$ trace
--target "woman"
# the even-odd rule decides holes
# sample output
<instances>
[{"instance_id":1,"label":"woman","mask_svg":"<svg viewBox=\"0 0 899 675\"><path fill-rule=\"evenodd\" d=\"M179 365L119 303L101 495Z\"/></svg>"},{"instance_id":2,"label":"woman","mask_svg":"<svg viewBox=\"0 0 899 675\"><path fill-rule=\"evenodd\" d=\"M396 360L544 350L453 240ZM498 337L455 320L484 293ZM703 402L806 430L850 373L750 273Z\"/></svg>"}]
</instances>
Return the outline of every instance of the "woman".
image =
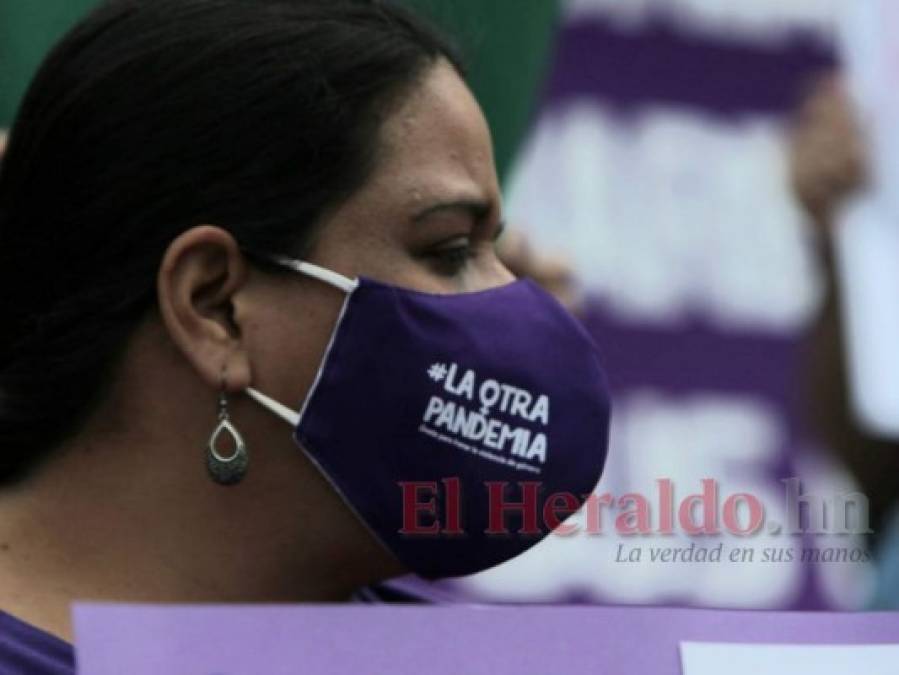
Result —
<instances>
[{"instance_id":1,"label":"woman","mask_svg":"<svg viewBox=\"0 0 899 675\"><path fill-rule=\"evenodd\" d=\"M112 0L101 5L58 45L38 73L13 127L0 175L0 269L3 276L0 388L0 671L71 672L69 605L75 599L169 602L322 601L346 599L354 588L411 570L434 577L473 572L514 556L541 538L483 537L480 511L462 523L439 520L435 507L466 503L487 505L473 490L476 481L513 482L537 472L544 487L589 493L602 467L609 413L604 381L592 343L563 310L528 283L516 282L494 253L502 228L501 203L487 125L450 48L433 32L391 4L357 0ZM446 416L434 407L463 396L476 377L484 392L498 392L455 431L470 434L489 411L495 435L467 445L435 431Z\"/></svg>"}]
</instances>

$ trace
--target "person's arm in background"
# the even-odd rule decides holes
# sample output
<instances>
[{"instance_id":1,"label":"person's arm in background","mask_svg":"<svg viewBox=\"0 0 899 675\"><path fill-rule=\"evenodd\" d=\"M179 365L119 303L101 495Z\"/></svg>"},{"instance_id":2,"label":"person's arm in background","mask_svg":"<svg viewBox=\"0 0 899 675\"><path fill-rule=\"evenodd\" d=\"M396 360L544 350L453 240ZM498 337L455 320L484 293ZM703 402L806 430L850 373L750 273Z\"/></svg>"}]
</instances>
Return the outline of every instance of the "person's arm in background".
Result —
<instances>
[{"instance_id":1,"label":"person's arm in background","mask_svg":"<svg viewBox=\"0 0 899 675\"><path fill-rule=\"evenodd\" d=\"M833 74L819 82L799 112L793 138L791 157L793 185L797 198L811 219L825 277L826 295L821 313L809 336L807 365L811 423L827 444L854 475L870 502L870 527L874 530L872 541L878 545L891 510L896 505L899 480L899 442L877 438L862 430L852 414L839 288L834 255L835 217L848 198L865 185L867 171L863 140L847 94L839 77Z\"/></svg>"},{"instance_id":2,"label":"person's arm in background","mask_svg":"<svg viewBox=\"0 0 899 675\"><path fill-rule=\"evenodd\" d=\"M526 277L531 279L551 294L570 311L577 313L582 305L583 296L572 266L568 261L560 257L548 255L535 249L530 239L524 234L513 228L501 237L498 243L499 256L502 261L516 277Z\"/></svg>"},{"instance_id":3,"label":"person's arm in background","mask_svg":"<svg viewBox=\"0 0 899 675\"><path fill-rule=\"evenodd\" d=\"M847 93L839 75L834 73L822 77L814 84L798 112L793 129L791 155L791 174L794 191L799 202L811 218L819 233L828 238L835 212L846 199L861 188L866 182L866 160L863 140Z\"/></svg>"}]
</instances>

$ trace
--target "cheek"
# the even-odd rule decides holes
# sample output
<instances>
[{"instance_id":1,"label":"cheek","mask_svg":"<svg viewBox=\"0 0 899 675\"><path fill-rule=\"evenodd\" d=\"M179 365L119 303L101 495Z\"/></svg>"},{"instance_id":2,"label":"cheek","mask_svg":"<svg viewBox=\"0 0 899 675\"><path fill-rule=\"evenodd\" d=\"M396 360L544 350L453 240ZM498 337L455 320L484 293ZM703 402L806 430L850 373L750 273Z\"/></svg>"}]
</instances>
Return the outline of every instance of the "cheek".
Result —
<instances>
[{"instance_id":1,"label":"cheek","mask_svg":"<svg viewBox=\"0 0 899 675\"><path fill-rule=\"evenodd\" d=\"M384 215L374 209L356 218L355 213L337 220L327 226L308 259L350 277L365 276L385 281L390 281L409 266L408 256L400 236L401 230L397 224L398 218Z\"/></svg>"},{"instance_id":2,"label":"cheek","mask_svg":"<svg viewBox=\"0 0 899 675\"><path fill-rule=\"evenodd\" d=\"M287 292L278 294L266 303L266 310L260 316L260 321L254 328L254 334L247 339L251 347L253 387L298 411L317 374L345 297L342 293L313 280L299 282Z\"/></svg>"}]
</instances>

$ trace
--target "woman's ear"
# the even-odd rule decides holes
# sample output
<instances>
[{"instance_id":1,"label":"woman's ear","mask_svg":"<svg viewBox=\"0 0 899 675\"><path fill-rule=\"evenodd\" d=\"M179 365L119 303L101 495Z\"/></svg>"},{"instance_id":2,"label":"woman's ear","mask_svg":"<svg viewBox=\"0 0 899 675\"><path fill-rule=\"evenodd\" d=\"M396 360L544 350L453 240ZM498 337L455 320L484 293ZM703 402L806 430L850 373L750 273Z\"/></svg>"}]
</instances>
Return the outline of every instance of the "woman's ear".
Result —
<instances>
[{"instance_id":1,"label":"woman's ear","mask_svg":"<svg viewBox=\"0 0 899 675\"><path fill-rule=\"evenodd\" d=\"M248 279L248 267L236 241L230 233L218 227L204 224L188 230L171 242L164 256L158 273L157 288L161 317L171 339L187 360L211 387L220 388L223 372L227 373L227 387L229 391L240 391L251 384L249 357L242 339L242 328L235 307Z\"/></svg>"}]
</instances>

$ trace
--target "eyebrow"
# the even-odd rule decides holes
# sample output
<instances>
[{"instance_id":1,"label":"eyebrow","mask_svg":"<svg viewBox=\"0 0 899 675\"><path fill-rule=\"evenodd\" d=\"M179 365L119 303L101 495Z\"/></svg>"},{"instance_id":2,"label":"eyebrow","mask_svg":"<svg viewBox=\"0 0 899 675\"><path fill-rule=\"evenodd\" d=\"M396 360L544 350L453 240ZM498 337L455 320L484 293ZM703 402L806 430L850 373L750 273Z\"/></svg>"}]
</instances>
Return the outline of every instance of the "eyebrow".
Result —
<instances>
[{"instance_id":1,"label":"eyebrow","mask_svg":"<svg viewBox=\"0 0 899 675\"><path fill-rule=\"evenodd\" d=\"M432 205L424 209L413 216L412 222L417 223L432 215L438 213L455 211L470 215L477 221L483 220L491 211L491 204L486 200L463 198L440 202Z\"/></svg>"}]
</instances>

